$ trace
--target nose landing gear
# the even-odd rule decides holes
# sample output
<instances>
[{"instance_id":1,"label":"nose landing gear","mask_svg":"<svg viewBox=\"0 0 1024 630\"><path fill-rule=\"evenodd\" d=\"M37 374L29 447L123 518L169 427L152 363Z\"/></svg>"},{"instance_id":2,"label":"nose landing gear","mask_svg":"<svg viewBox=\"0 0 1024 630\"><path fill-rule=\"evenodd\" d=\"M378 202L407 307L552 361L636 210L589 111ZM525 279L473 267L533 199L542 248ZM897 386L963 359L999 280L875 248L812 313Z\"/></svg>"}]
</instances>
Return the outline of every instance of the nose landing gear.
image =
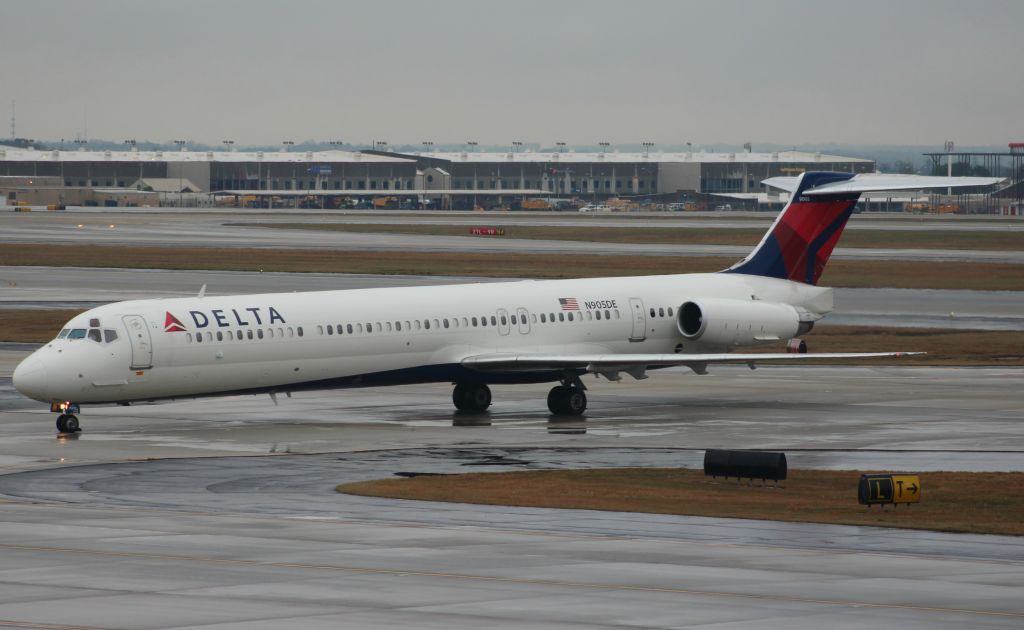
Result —
<instances>
[{"instance_id":1,"label":"nose landing gear","mask_svg":"<svg viewBox=\"0 0 1024 630\"><path fill-rule=\"evenodd\" d=\"M60 414L56 421L56 426L59 432L64 433L75 433L81 431L78 417L71 414Z\"/></svg>"},{"instance_id":2,"label":"nose landing gear","mask_svg":"<svg viewBox=\"0 0 1024 630\"><path fill-rule=\"evenodd\" d=\"M81 431L79 420L76 414L80 412L79 404L69 402L51 403L51 411L59 413L56 422L56 428L61 433L75 433Z\"/></svg>"}]
</instances>

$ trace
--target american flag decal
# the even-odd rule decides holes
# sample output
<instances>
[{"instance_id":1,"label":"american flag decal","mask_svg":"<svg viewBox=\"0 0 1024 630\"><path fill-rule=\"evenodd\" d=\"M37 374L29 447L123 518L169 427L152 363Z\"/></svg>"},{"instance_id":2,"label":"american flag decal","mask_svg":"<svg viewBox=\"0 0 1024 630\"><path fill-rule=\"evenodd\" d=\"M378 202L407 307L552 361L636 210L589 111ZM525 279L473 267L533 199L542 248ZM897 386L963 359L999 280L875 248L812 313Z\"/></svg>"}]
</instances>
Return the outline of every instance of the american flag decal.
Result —
<instances>
[{"instance_id":1,"label":"american flag decal","mask_svg":"<svg viewBox=\"0 0 1024 630\"><path fill-rule=\"evenodd\" d=\"M576 298L558 298L562 311L579 311L580 309Z\"/></svg>"}]
</instances>

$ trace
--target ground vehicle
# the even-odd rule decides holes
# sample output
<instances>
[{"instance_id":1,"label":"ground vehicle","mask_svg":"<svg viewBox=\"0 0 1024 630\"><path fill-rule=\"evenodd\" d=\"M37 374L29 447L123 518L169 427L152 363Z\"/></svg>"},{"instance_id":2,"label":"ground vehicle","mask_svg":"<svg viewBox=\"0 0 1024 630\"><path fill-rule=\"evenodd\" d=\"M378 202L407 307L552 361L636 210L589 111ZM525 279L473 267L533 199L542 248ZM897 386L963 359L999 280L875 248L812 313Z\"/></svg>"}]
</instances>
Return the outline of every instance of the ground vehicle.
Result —
<instances>
[{"instance_id":1,"label":"ground vehicle","mask_svg":"<svg viewBox=\"0 0 1024 630\"><path fill-rule=\"evenodd\" d=\"M552 206L549 200L540 198L532 198L530 199L525 199L521 202L520 207L523 210L551 210Z\"/></svg>"}]
</instances>

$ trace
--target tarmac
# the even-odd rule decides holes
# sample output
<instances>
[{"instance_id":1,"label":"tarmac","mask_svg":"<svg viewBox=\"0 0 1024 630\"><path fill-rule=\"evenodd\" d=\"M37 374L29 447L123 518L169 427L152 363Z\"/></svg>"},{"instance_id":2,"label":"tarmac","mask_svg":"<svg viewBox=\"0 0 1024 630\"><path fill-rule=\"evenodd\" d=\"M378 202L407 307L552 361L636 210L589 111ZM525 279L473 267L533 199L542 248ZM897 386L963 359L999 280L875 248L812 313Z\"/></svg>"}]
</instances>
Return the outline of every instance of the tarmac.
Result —
<instances>
[{"instance_id":1,"label":"tarmac","mask_svg":"<svg viewBox=\"0 0 1024 630\"><path fill-rule=\"evenodd\" d=\"M585 419L553 419L543 404L548 385L494 387L494 405L486 414L464 415L452 411L450 384L302 393L289 398L240 397L82 410L82 434L57 436L49 410L13 391L9 375L33 344L0 344L0 628L704 628L1021 627L1024 623L1024 538L964 535L884 528L401 501L350 496L334 491L338 483L412 473L632 466L700 466L705 448L782 450L793 468L905 471L921 474L927 500L928 471L1024 471L1022 368L830 367L717 367L706 377L671 368L640 382L588 381L590 405ZM207 283L210 294L445 283L468 279L315 274L279 274L0 267L0 308L83 307L114 300L191 294ZM102 243L188 245L352 247L333 233L227 228L224 212L100 212L0 214L2 242ZM960 291L838 290L832 323L883 322L1021 330L1020 293ZM499 241L453 237L435 247L492 247ZM369 246L410 248L413 239L381 239ZM577 244L522 241L543 248L581 247ZM778 493L782 510L785 489L753 487L750 491ZM955 221L923 221L921 225L957 225Z\"/></svg>"},{"instance_id":2,"label":"tarmac","mask_svg":"<svg viewBox=\"0 0 1024 630\"><path fill-rule=\"evenodd\" d=\"M467 417L451 411L450 387L443 384L299 394L275 406L264 396L83 409L84 432L72 438L55 436L50 413L12 392L9 377L0 377L0 476L0 624L39 627L215 627L549 628L856 627L883 625L911 628L1019 627L1023 620L1024 540L1015 537L958 535L894 529L401 501L347 496L334 491L336 484L409 472L636 466L700 466L703 448L757 448L786 451L791 467L912 471L928 483L927 470L1024 470L1024 401L1017 390L1022 370L886 367L724 368L702 377L673 369L644 381L619 384L587 380L591 403L585 420L559 421L543 410L546 386L496 387L491 413ZM0 375L6 374L29 347L0 348Z\"/></svg>"}]
</instances>

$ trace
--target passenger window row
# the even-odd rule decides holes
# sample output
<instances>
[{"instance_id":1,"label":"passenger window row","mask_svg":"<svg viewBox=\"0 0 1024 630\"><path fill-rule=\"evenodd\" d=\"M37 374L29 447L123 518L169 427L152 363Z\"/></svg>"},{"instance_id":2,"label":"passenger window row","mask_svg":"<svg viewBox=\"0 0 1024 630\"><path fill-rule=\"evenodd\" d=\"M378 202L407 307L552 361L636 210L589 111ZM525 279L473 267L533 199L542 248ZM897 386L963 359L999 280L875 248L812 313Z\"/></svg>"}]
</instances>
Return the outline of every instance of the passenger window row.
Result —
<instances>
[{"instance_id":1,"label":"passenger window row","mask_svg":"<svg viewBox=\"0 0 1024 630\"><path fill-rule=\"evenodd\" d=\"M665 307L658 307L657 309L654 307L650 307L650 315L652 318L665 317L673 317L673 308L671 307L663 308Z\"/></svg>"},{"instance_id":2,"label":"passenger window row","mask_svg":"<svg viewBox=\"0 0 1024 630\"><path fill-rule=\"evenodd\" d=\"M576 312L570 311L557 313L557 322L567 322L575 321L580 322L584 321L584 312L587 321L620 319L622 314L616 309L612 310L599 310L580 312ZM540 313L540 323L556 323L556 317L555 313ZM536 322L536 315L533 320Z\"/></svg>"},{"instance_id":3,"label":"passenger window row","mask_svg":"<svg viewBox=\"0 0 1024 630\"><path fill-rule=\"evenodd\" d=\"M258 340L281 338L303 337L304 333L302 326L295 328L291 327L263 328L229 331L210 331L193 333L186 333L186 343L201 343Z\"/></svg>"},{"instance_id":4,"label":"passenger window row","mask_svg":"<svg viewBox=\"0 0 1024 630\"><path fill-rule=\"evenodd\" d=\"M428 318L421 320L400 320L380 322L361 322L317 325L317 333L322 336L348 335L452 329L497 326L527 324L526 315L515 314L507 315L502 314L477 317ZM540 323L584 321L584 312L541 313L539 317ZM617 320L621 318L620 311L616 310L608 310L586 311L586 320ZM538 322L538 314L530 314L533 324Z\"/></svg>"},{"instance_id":5,"label":"passenger window row","mask_svg":"<svg viewBox=\"0 0 1024 630\"><path fill-rule=\"evenodd\" d=\"M466 317L438 318L418 320L398 320L394 321L317 325L317 331L319 335L345 335L430 330L453 329L475 327L498 326L499 316L492 315L480 317ZM503 325L509 323L509 318L501 315L500 320ZM514 325L518 320L516 316L512 316L511 321Z\"/></svg>"}]
</instances>

